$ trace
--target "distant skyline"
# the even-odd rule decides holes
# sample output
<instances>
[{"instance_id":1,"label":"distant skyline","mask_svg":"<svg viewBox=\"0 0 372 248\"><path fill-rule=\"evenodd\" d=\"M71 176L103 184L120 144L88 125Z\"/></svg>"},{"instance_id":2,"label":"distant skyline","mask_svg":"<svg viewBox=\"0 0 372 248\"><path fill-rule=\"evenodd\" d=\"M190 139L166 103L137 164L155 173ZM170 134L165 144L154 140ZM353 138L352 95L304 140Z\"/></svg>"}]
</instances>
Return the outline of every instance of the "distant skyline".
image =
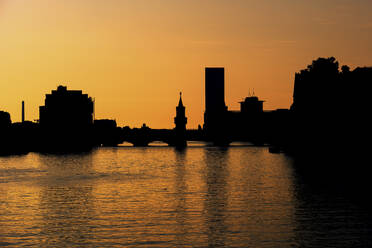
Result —
<instances>
[{"instance_id":1,"label":"distant skyline","mask_svg":"<svg viewBox=\"0 0 372 248\"><path fill-rule=\"evenodd\" d=\"M96 100L96 118L114 118L120 126L139 127L144 123L153 128L172 128L180 91L183 92L183 101L188 119L187 128L196 128L198 124L203 124L204 100L204 67L218 66L225 68L225 101L229 109L239 109L239 102L254 89L256 95L265 100L264 109L289 108L292 101L294 74L308 65L316 58L334 56L342 65L347 64L353 69L358 66L372 66L372 0L316 0L312 1L296 0L267 1L251 0L152 0L65 0L0 0L0 86L0 110L10 112L13 123L21 120L21 101L25 100L27 120L38 119L39 107L44 104L45 95L62 83L70 89L81 90Z\"/></svg>"}]
</instances>

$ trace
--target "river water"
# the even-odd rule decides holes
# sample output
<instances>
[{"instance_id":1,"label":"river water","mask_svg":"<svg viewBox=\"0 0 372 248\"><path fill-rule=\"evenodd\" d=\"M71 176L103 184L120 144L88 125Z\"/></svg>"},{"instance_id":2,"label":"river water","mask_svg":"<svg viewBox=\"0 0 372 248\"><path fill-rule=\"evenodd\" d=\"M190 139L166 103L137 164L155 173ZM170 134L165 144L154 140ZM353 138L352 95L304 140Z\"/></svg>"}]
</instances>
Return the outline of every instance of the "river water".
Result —
<instances>
[{"instance_id":1,"label":"river water","mask_svg":"<svg viewBox=\"0 0 372 248\"><path fill-rule=\"evenodd\" d=\"M340 194L317 187L317 183L309 183L296 171L293 160L283 154L270 154L266 147L238 146L223 148L196 146L179 151L169 147L158 147L136 148L130 147L100 148L86 154L74 155L49 155L34 153L22 156L0 157L0 246L9 247L31 246L36 247L372 247L372 219L369 211L356 205Z\"/></svg>"}]
</instances>

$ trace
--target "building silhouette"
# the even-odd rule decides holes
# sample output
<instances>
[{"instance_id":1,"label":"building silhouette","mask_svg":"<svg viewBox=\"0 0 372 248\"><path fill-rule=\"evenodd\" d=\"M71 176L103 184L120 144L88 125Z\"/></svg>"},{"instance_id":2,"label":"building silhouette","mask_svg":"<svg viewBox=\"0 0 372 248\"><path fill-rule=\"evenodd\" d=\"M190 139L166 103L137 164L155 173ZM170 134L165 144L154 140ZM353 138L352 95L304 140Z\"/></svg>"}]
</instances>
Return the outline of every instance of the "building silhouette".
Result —
<instances>
[{"instance_id":1,"label":"building silhouette","mask_svg":"<svg viewBox=\"0 0 372 248\"><path fill-rule=\"evenodd\" d=\"M45 101L45 106L40 106L39 113L39 120L41 127L49 127L68 128L72 128L72 129L88 127L93 124L93 118L94 104L93 99L86 94L83 94L81 90L67 90L67 86L61 86L61 85L57 87L57 90L52 90L51 94L46 94Z\"/></svg>"},{"instance_id":2,"label":"building silhouette","mask_svg":"<svg viewBox=\"0 0 372 248\"><path fill-rule=\"evenodd\" d=\"M205 102L204 125L203 129L206 140L212 142L216 145L220 145L224 146L233 141L249 141L255 144L262 144L271 142L274 138L276 130L282 131L283 124L279 119L286 118L288 114L288 109L264 111L263 106L264 101L254 95L250 95L240 102L240 110L229 110L225 104L224 95L225 80L224 79L224 68L219 67L217 68L205 68Z\"/></svg>"},{"instance_id":3,"label":"building silhouette","mask_svg":"<svg viewBox=\"0 0 372 248\"><path fill-rule=\"evenodd\" d=\"M94 104L93 99L86 94L83 94L81 90L67 90L67 87L59 85L56 90L52 90L51 94L46 94L44 106L40 106L39 119L42 141L40 150L65 151L81 151L89 149L94 145L92 132L93 128Z\"/></svg>"},{"instance_id":4,"label":"building silhouette","mask_svg":"<svg viewBox=\"0 0 372 248\"><path fill-rule=\"evenodd\" d=\"M0 156L3 155L7 155L11 153L11 149L9 146L10 138L10 129L12 122L11 123L11 118L9 113L4 111L0 111Z\"/></svg>"},{"instance_id":5,"label":"building silhouette","mask_svg":"<svg viewBox=\"0 0 372 248\"><path fill-rule=\"evenodd\" d=\"M264 137L263 132L267 133L268 129L267 126L269 117L272 111L263 111L263 105L264 101L259 99L257 96L249 96L244 99L245 100L240 102L240 110L236 111L227 111L226 120L226 131L231 140L238 141L249 141L257 144L261 144L265 142L266 137Z\"/></svg>"},{"instance_id":6,"label":"building silhouette","mask_svg":"<svg viewBox=\"0 0 372 248\"><path fill-rule=\"evenodd\" d=\"M225 81L224 76L225 78L224 68L221 67L211 68L206 67L205 70L205 109L206 113L210 114L215 113L219 113L226 110L227 108L225 104L224 94L224 87Z\"/></svg>"},{"instance_id":7,"label":"building silhouette","mask_svg":"<svg viewBox=\"0 0 372 248\"><path fill-rule=\"evenodd\" d=\"M94 122L93 128L94 138L94 142L96 146L117 146L120 142L121 129L117 125L116 120L108 119L95 119Z\"/></svg>"},{"instance_id":8,"label":"building silhouette","mask_svg":"<svg viewBox=\"0 0 372 248\"><path fill-rule=\"evenodd\" d=\"M10 127L11 123L12 124L10 115L9 113L4 111L0 111L0 130L2 130Z\"/></svg>"},{"instance_id":9,"label":"building silhouette","mask_svg":"<svg viewBox=\"0 0 372 248\"><path fill-rule=\"evenodd\" d=\"M221 138L221 130L226 129L225 123L227 111L227 106L225 105L224 92L224 87L225 81L224 74L224 68L220 67L206 67L205 70L205 102L204 125L204 130L206 134L207 139L213 139L217 137Z\"/></svg>"},{"instance_id":10,"label":"building silhouette","mask_svg":"<svg viewBox=\"0 0 372 248\"><path fill-rule=\"evenodd\" d=\"M180 91L180 97L178 106L176 108L176 117L174 118L175 128L175 146L182 147L186 146L186 129L187 119L185 115L185 106L183 105L182 98L182 94Z\"/></svg>"},{"instance_id":11,"label":"building silhouette","mask_svg":"<svg viewBox=\"0 0 372 248\"><path fill-rule=\"evenodd\" d=\"M242 114L258 114L263 112L263 102L265 101L259 99L257 96L249 96L251 97L246 97L245 100L240 102L240 110Z\"/></svg>"}]
</instances>

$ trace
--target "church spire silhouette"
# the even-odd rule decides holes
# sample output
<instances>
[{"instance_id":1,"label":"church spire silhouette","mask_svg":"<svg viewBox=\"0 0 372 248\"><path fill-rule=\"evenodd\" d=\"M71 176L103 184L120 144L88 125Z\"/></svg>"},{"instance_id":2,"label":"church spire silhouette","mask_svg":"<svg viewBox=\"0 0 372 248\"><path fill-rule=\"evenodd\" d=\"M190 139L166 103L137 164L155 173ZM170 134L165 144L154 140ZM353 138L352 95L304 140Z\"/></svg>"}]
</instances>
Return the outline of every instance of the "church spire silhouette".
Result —
<instances>
[{"instance_id":1,"label":"church spire silhouette","mask_svg":"<svg viewBox=\"0 0 372 248\"><path fill-rule=\"evenodd\" d=\"M180 94L180 97L178 107L185 107L183 106L182 97L182 92L178 93Z\"/></svg>"}]
</instances>

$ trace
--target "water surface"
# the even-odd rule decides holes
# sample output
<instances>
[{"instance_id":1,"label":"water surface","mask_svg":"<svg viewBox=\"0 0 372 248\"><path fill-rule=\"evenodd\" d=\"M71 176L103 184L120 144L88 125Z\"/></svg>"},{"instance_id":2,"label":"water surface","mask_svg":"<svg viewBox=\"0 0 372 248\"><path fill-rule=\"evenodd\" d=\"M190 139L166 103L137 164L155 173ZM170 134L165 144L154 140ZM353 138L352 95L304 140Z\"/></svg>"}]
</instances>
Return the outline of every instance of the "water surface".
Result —
<instances>
[{"instance_id":1,"label":"water surface","mask_svg":"<svg viewBox=\"0 0 372 248\"><path fill-rule=\"evenodd\" d=\"M90 153L77 155L46 155L33 153L23 156L0 157L0 246L11 247L29 246L40 247L224 247L367 247L372 245L372 221L367 210L360 208L341 195L320 188L308 183L296 172L292 159L282 154L269 154L266 147L250 147L238 146L227 148L206 147L198 146L179 151L169 147L134 148L130 147L100 148Z\"/></svg>"}]
</instances>

